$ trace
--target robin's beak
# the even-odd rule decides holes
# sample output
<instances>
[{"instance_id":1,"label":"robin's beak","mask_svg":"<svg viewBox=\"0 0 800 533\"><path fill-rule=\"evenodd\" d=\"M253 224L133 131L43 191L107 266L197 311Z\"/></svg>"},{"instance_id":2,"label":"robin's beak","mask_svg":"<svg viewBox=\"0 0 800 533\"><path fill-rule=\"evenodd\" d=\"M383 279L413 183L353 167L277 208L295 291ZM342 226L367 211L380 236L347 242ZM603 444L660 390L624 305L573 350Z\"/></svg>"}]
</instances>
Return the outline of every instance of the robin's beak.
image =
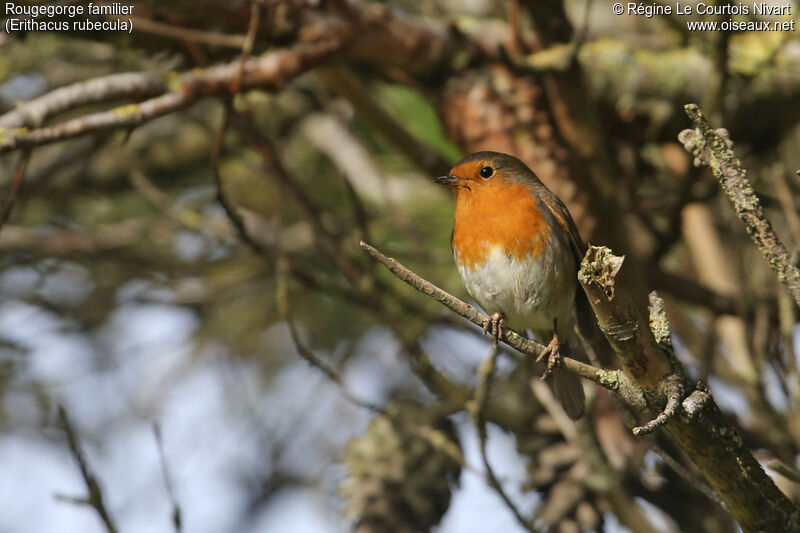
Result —
<instances>
[{"instance_id":1,"label":"robin's beak","mask_svg":"<svg viewBox=\"0 0 800 533\"><path fill-rule=\"evenodd\" d=\"M449 187L453 187L457 185L461 178L453 175L444 175L446 176L441 176L434 179L435 182Z\"/></svg>"}]
</instances>

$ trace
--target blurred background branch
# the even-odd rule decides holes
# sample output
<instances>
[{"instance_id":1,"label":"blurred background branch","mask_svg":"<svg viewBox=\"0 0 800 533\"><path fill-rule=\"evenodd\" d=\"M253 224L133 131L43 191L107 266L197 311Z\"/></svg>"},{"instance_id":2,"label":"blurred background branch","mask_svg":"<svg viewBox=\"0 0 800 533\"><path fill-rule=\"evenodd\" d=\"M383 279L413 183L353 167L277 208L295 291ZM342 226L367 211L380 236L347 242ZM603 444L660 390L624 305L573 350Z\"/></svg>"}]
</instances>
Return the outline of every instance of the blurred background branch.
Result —
<instances>
[{"instance_id":1,"label":"blurred background branch","mask_svg":"<svg viewBox=\"0 0 800 533\"><path fill-rule=\"evenodd\" d=\"M84 453L81 449L77 437L71 424L67 412L63 406L58 406L58 412L59 420L66 434L69 450L78 466L88 494L85 499L77 498L68 498L75 503L82 503L94 508L108 533L116 533L118 530L113 521L106 507L102 489L98 480L89 465Z\"/></svg>"}]
</instances>

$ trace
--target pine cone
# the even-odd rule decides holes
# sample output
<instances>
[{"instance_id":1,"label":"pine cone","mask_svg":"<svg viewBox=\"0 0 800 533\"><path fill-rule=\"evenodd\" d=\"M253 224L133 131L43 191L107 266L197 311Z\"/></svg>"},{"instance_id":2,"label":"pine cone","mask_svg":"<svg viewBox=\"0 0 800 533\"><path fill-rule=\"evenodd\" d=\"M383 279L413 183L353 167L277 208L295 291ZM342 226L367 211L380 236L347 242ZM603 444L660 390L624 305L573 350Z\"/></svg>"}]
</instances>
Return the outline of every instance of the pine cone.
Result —
<instances>
[{"instance_id":1,"label":"pine cone","mask_svg":"<svg viewBox=\"0 0 800 533\"><path fill-rule=\"evenodd\" d=\"M428 530L438 522L449 507L452 486L458 481L461 465L452 455L453 445L460 455L453 425L446 419L425 426L423 406L413 406L414 416L409 416L408 409L404 409L405 418L376 415L364 435L354 438L347 447L343 458L350 475L340 484L340 495L349 502L343 514L355 518L354 531L358 533L411 533ZM450 454L444 446L451 446Z\"/></svg>"}]
</instances>

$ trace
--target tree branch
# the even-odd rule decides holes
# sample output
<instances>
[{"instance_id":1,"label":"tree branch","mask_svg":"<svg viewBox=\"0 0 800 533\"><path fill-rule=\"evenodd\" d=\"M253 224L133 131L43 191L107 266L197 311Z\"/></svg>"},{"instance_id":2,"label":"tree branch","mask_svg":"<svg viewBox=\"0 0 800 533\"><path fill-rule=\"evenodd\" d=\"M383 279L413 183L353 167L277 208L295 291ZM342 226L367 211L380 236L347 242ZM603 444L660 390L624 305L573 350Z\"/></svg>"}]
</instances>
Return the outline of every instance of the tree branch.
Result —
<instances>
[{"instance_id":1,"label":"tree branch","mask_svg":"<svg viewBox=\"0 0 800 533\"><path fill-rule=\"evenodd\" d=\"M403 420L402 414L390 406L384 407L359 398L347 388L344 378L331 366L319 357L310 349L302 343L299 333L293 320L290 305L288 282L289 264L285 259L279 259L277 268L278 274L278 307L288 327L290 336L299 355L311 366L317 369L330 381L338 387L340 392L344 398L353 404L368 410L377 415L381 415L393 420ZM431 426L425 426L413 420L408 420L411 431L418 436L426 440L436 449L441 449L460 465L467 466L460 449L445 433Z\"/></svg>"},{"instance_id":2,"label":"tree branch","mask_svg":"<svg viewBox=\"0 0 800 533\"><path fill-rule=\"evenodd\" d=\"M172 479L169 472L163 446L163 439L160 425L155 421L152 427L158 451L161 470L165 487L172 509L172 513L171 517L175 533L181 533L182 529L182 512L175 495Z\"/></svg>"},{"instance_id":3,"label":"tree branch","mask_svg":"<svg viewBox=\"0 0 800 533\"><path fill-rule=\"evenodd\" d=\"M8 195L5 201L5 204L0 212L0 228L1 230L10 217L12 211L23 182L27 168L31 158L32 150L26 150L21 154L15 170Z\"/></svg>"},{"instance_id":4,"label":"tree branch","mask_svg":"<svg viewBox=\"0 0 800 533\"><path fill-rule=\"evenodd\" d=\"M135 99L151 97L164 92L168 89L167 76L150 72L138 72L136 73L119 73L79 82L59 88L27 102L19 103L15 109L0 116L0 128L40 127L49 118L78 107L121 99Z\"/></svg>"},{"instance_id":5,"label":"tree branch","mask_svg":"<svg viewBox=\"0 0 800 533\"><path fill-rule=\"evenodd\" d=\"M66 435L68 444L70 451L78 465L83 479L86 485L88 491L88 495L85 500L81 500L80 502L90 506L96 510L108 533L115 533L118 531L105 505L102 490L95 476L91 470L80 447L66 411L63 406L58 406L58 412L59 418ZM73 499L77 503L79 500Z\"/></svg>"},{"instance_id":6,"label":"tree branch","mask_svg":"<svg viewBox=\"0 0 800 533\"><path fill-rule=\"evenodd\" d=\"M699 163L710 167L725 193L734 205L736 213L744 224L749 235L776 274L779 281L788 288L796 303L800 306L800 269L791 261L791 255L772 227L751 184L747 178L745 170L725 139L712 128L697 104L686 104L685 110L696 129L682 131L679 135L679 139L696 158L695 163Z\"/></svg>"},{"instance_id":7,"label":"tree branch","mask_svg":"<svg viewBox=\"0 0 800 533\"><path fill-rule=\"evenodd\" d=\"M361 240L360 245L365 250L376 260L385 266L397 277L417 290L444 305L460 316L481 327L490 318L473 306L457 298L417 275L392 258L386 256L370 245ZM563 367L569 371L594 382L610 390L617 390L625 387L624 378L620 372L615 370L609 371L597 368L568 357L563 357ZM533 341L528 339L508 327L502 327L500 340L523 353L537 358L547 348Z\"/></svg>"},{"instance_id":8,"label":"tree branch","mask_svg":"<svg viewBox=\"0 0 800 533\"><path fill-rule=\"evenodd\" d=\"M537 533L537 529L533 525L531 520L525 518L506 492L497 476L488 459L487 446L488 437L486 415L487 400L490 394L492 384L496 367L496 363L499 352L497 345L493 345L490 353L481 366L478 373L479 382L476 388L470 408L473 421L478 433L480 453L490 487L494 489L523 529L532 533Z\"/></svg>"},{"instance_id":9,"label":"tree branch","mask_svg":"<svg viewBox=\"0 0 800 533\"><path fill-rule=\"evenodd\" d=\"M617 284L623 258L615 256L606 248L591 247L581 266L579 279L597 316L600 328L623 363L624 371L605 371L565 357L564 368L609 389L618 391L621 397L638 411L657 416L655 421L637 430L641 434L663 427L694 462L720 496L745 533L767 531L800 532L800 511L776 486L745 446L741 438L724 417L708 392L698 389L681 401L679 410L675 405L674 396L690 389L690 385L669 344L669 327L660 301L655 301L650 318L638 308L624 289ZM488 317L473 307L418 276L393 259L388 257L362 241L361 247L403 281L481 327ZM525 354L536 356L545 348L521 336L509 328L503 328L501 340Z\"/></svg>"},{"instance_id":10,"label":"tree branch","mask_svg":"<svg viewBox=\"0 0 800 533\"><path fill-rule=\"evenodd\" d=\"M136 29L136 31L146 33L193 43L203 44L214 47L220 47L241 49L247 40L247 36L240 34L232 34L201 30L162 23L142 16L136 16L132 18L132 24ZM110 14L107 18L122 18Z\"/></svg>"},{"instance_id":11,"label":"tree branch","mask_svg":"<svg viewBox=\"0 0 800 533\"><path fill-rule=\"evenodd\" d=\"M172 90L140 103L127 105L108 111L90 114L63 122L57 125L29 130L25 128L8 129L0 128L0 153L51 143L95 132L135 127L156 118L190 106L202 97L231 95L241 90L255 89L280 90L295 77L342 49L348 43L348 35L341 32L332 32L324 39L305 46L272 52L262 57L248 59L242 63L238 60L203 70L194 70L177 75L169 85ZM122 87L120 76L111 76L65 88L59 96L47 95L35 101L33 105L33 117L38 120L92 102L103 101L136 93ZM142 82L142 89L155 89L151 74L142 73L137 75L129 74L125 80ZM7 115L0 119L17 124L22 116L30 113L23 103L21 115Z\"/></svg>"},{"instance_id":12,"label":"tree branch","mask_svg":"<svg viewBox=\"0 0 800 533\"><path fill-rule=\"evenodd\" d=\"M652 414L662 412L658 422L694 462L713 488L717 491L745 533L767 531L800 532L800 510L782 493L745 446L741 438L725 418L709 394L703 390L696 390L681 402L682 409L676 408L674 398L677 389L689 390L690 384L672 349L669 328L660 298L653 298L651 316L647 317L635 303L618 278L623 258L615 256L606 248L591 247L582 263L578 278L585 290L602 330L624 365L624 373L645 391L644 402L638 409ZM671 410L676 416L668 416Z\"/></svg>"}]
</instances>

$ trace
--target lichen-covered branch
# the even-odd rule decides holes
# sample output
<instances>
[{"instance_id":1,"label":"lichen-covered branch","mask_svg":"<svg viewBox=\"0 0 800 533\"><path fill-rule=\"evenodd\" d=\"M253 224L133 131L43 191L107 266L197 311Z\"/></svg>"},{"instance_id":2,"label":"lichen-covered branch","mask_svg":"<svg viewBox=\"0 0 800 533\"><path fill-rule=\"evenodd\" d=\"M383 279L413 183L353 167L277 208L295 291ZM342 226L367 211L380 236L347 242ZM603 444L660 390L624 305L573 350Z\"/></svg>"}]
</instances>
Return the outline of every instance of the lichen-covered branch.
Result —
<instances>
[{"instance_id":1,"label":"lichen-covered branch","mask_svg":"<svg viewBox=\"0 0 800 533\"><path fill-rule=\"evenodd\" d=\"M662 306L657 305L652 317L648 317L626 289L624 279L619 277L623 258L615 256L606 248L591 247L581 265L579 277L604 333L623 364L625 373L645 391L643 410L651 414L659 413L658 422L692 460L721 497L731 513L746 533L771 531L800 532L800 510L776 487L744 444L741 438L725 418L709 394L703 390L696 391L680 403L682 409L676 408L674 395L677 386L689 391L689 382L669 343L669 329Z\"/></svg>"},{"instance_id":2,"label":"lichen-covered branch","mask_svg":"<svg viewBox=\"0 0 800 533\"><path fill-rule=\"evenodd\" d=\"M646 313L625 294L617 295L617 278L623 265L624 257L614 256L608 248L591 246L584 258L578 277L596 314L599 325L617 355L623 363L627 373L647 390L653 390L672 371L669 359L657 344L649 328ZM614 301L614 306L600 304Z\"/></svg>"},{"instance_id":3,"label":"lichen-covered branch","mask_svg":"<svg viewBox=\"0 0 800 533\"><path fill-rule=\"evenodd\" d=\"M388 268L394 275L420 292L432 298L473 323L481 327L490 318L473 306L461 300L417 275L392 258L388 257L367 243L361 241L360 245L376 260ZM619 390L626 387L625 379L619 371L598 369L589 365L568 357L563 357L563 365L565 369L579 376L592 381L610 390ZM538 358L546 347L524 337L508 327L502 327L501 332L501 340L510 346L525 354Z\"/></svg>"},{"instance_id":4,"label":"lichen-covered branch","mask_svg":"<svg viewBox=\"0 0 800 533\"><path fill-rule=\"evenodd\" d=\"M709 166L726 194L733 204L737 214L743 222L748 233L777 276L779 281L787 287L798 305L800 305L800 270L793 263L789 252L774 230L761 205L760 201L747 177L745 170L727 142L711 126L697 104L686 104L685 110L696 129L683 131L679 136L685 147L696 156L696 161Z\"/></svg>"},{"instance_id":5,"label":"lichen-covered branch","mask_svg":"<svg viewBox=\"0 0 800 533\"><path fill-rule=\"evenodd\" d=\"M177 75L167 84L171 90L145 101L79 117L51 126L29 129L25 127L0 128L0 153L47 144L95 132L135 127L161 116L190 106L202 97L231 95L241 90L256 89L279 90L297 76L343 48L347 42L347 35L341 32L331 32L325 39L300 47L276 51L257 58L252 58L243 62L239 60L202 70L193 70ZM22 104L18 110L1 118L2 122L10 124L28 123L29 116L33 125L47 117L89 103L100 102L122 96L132 96L145 93L156 88L151 75L141 74L138 78L131 74L125 78L109 77L64 89L60 94L44 96L30 104ZM141 86L135 89L125 90L121 82L137 79Z\"/></svg>"},{"instance_id":6,"label":"lichen-covered branch","mask_svg":"<svg viewBox=\"0 0 800 533\"><path fill-rule=\"evenodd\" d=\"M647 314L639 310L624 289L616 285L623 260L604 249L592 247L584 260L579 277L586 290L601 327L625 366L624 372L601 370L565 357L564 368L619 393L631 405L638 410L656 416L655 420L638 430L641 435L663 427L695 463L746 533L766 531L800 532L800 512L775 485L745 446L733 427L727 421L706 390L695 391L676 406L676 391L688 390L689 384L667 341L669 334L665 316L653 318L653 328L659 332L658 339L653 334ZM363 241L361 246L400 279L479 326L489 318L475 308L418 276L395 260L386 256ZM503 327L501 340L525 354L536 356L545 348L511 330ZM655 315L664 311L658 305Z\"/></svg>"},{"instance_id":7,"label":"lichen-covered branch","mask_svg":"<svg viewBox=\"0 0 800 533\"><path fill-rule=\"evenodd\" d=\"M135 99L151 97L167 91L167 76L152 72L129 72L113 74L75 83L54 90L30 101L18 104L16 108L0 116L0 128L38 127L42 125L47 119L69 110L86 105L101 103L118 99Z\"/></svg>"}]
</instances>

